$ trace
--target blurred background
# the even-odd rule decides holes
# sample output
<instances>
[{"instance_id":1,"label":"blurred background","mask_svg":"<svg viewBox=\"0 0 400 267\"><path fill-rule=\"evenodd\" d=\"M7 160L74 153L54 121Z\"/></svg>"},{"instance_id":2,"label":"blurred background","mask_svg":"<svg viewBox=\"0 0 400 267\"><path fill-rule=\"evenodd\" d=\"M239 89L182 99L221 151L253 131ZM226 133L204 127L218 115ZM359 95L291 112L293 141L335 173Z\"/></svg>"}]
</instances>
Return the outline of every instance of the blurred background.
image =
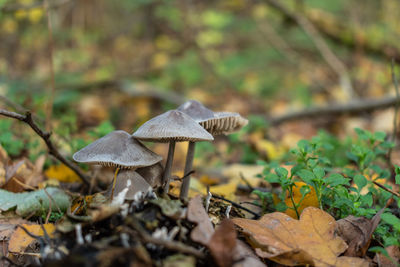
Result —
<instances>
[{"instance_id":1,"label":"blurred background","mask_svg":"<svg viewBox=\"0 0 400 267\"><path fill-rule=\"evenodd\" d=\"M214 143L201 142L197 146L195 166L217 167L231 163L255 164L257 160L272 160L280 157L301 139L313 136L321 129L340 137L352 135L355 127L391 133L393 126L395 90L391 77L391 59L400 62L400 2L396 0L366 1L345 0L327 1L312 0L258 1L236 0L208 0L167 1L157 0L115 1L92 0L0 0L0 107L15 111L31 110L39 124L54 132L54 141L68 157L83 146L115 129L122 129L131 133L147 120L190 99L196 99L215 111L227 111L238 112L251 121L241 132L225 137L218 137ZM33 161L47 151L40 140L27 126L8 119L0 118L0 143L12 157L27 156ZM303 115L292 119L283 116L316 107L328 108L343 105L333 112L313 112L315 116ZM182 170L187 143L177 146L175 169ZM166 155L167 144L147 144L162 155ZM353 110L356 102L367 106L359 110ZM385 108L377 109L373 105L378 103Z\"/></svg>"}]
</instances>

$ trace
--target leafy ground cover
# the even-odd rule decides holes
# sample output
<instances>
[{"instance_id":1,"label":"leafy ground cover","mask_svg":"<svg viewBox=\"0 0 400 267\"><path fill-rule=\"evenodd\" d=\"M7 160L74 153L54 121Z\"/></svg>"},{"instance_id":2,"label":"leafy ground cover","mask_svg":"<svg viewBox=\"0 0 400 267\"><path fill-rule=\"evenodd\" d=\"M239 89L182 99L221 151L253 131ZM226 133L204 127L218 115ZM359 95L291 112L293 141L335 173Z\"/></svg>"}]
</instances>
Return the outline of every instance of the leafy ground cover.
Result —
<instances>
[{"instance_id":1,"label":"leafy ground cover","mask_svg":"<svg viewBox=\"0 0 400 267\"><path fill-rule=\"evenodd\" d=\"M400 161L398 118L398 66L400 58L398 15L400 5L397 0L364 1L362 6L356 1L250 1L236 0L208 1L138 1L68 0L64 1L0 0L0 249L2 265L75 266L281 266L400 266L400 215L399 211ZM198 100L214 111L238 112L249 121L241 130L225 135L214 135L213 142L197 142L192 170L184 172L188 142L176 142L169 193L162 189L162 171L168 152L168 144L143 142L145 146L164 158L155 171L137 170L142 179L116 166L98 166L73 162L72 154L117 129L131 134L150 119L179 106L189 99ZM188 198L179 197L183 180L191 176ZM116 168L118 173L114 196L111 188Z\"/></svg>"}]
</instances>

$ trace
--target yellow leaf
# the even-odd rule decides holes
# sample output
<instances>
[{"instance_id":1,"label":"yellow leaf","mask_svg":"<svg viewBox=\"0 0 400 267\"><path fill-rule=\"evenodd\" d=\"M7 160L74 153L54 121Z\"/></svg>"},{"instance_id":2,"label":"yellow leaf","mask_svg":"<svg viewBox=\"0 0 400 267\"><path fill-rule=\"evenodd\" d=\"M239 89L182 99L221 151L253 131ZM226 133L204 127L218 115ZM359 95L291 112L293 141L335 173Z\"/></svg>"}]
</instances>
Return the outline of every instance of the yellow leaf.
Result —
<instances>
[{"instance_id":1,"label":"yellow leaf","mask_svg":"<svg viewBox=\"0 0 400 267\"><path fill-rule=\"evenodd\" d=\"M226 198L233 201L235 200L235 194L239 181L237 180L233 180L225 184L214 186L210 187L210 192L214 194L225 196L225 198Z\"/></svg>"},{"instance_id":2,"label":"yellow leaf","mask_svg":"<svg viewBox=\"0 0 400 267\"><path fill-rule=\"evenodd\" d=\"M25 250L34 240L35 239L31 237L21 228L17 228L17 230L11 235L8 248L10 252L20 253L25 251ZM34 235L40 236L44 235L43 231L40 225L35 224L31 225L26 224L22 224L22 226L26 228L28 232ZM55 229L55 228L54 224L45 224L43 225L47 233L50 237L53 237Z\"/></svg>"},{"instance_id":3,"label":"yellow leaf","mask_svg":"<svg viewBox=\"0 0 400 267\"><path fill-rule=\"evenodd\" d=\"M8 18L2 22L2 30L6 32L7 33L13 33L17 30L18 26L17 22L15 20Z\"/></svg>"},{"instance_id":4,"label":"yellow leaf","mask_svg":"<svg viewBox=\"0 0 400 267\"><path fill-rule=\"evenodd\" d=\"M296 205L300 203L300 200L301 202L300 206L297 208L299 215L300 215L304 209L311 206L312 207L317 207L320 205L319 204L315 189L311 186L310 187L311 191L305 196L303 200L301 201L302 196L301 192L300 191L301 187L306 185L306 183L302 182L295 182L295 186L292 188L292 192L293 200L296 204ZM297 219L297 217L292 200L288 192L284 202L288 208L285 212L285 214Z\"/></svg>"},{"instance_id":5,"label":"yellow leaf","mask_svg":"<svg viewBox=\"0 0 400 267\"><path fill-rule=\"evenodd\" d=\"M71 183L76 182L81 182L80 178L79 178L75 172L74 172L64 164L59 164L61 165L54 165L45 171L45 175L50 179L55 179L61 182Z\"/></svg>"},{"instance_id":6,"label":"yellow leaf","mask_svg":"<svg viewBox=\"0 0 400 267\"><path fill-rule=\"evenodd\" d=\"M361 258L338 256L348 248L343 239L335 235L336 222L332 216L322 210L312 207L307 207L301 215L300 220L296 220L283 213L277 212L264 215L260 220L253 220L237 218L233 219L234 223L243 229L243 233L249 238L250 242L260 257L267 258L280 264L293 266L298 265L308 265L320 267L337 266L368 266L368 262Z\"/></svg>"},{"instance_id":7,"label":"yellow leaf","mask_svg":"<svg viewBox=\"0 0 400 267\"><path fill-rule=\"evenodd\" d=\"M241 178L241 174L251 186L256 187L264 180L261 179L256 177L256 175L261 174L264 168L263 166L259 165L237 164L233 164L226 167L222 170L222 175L230 179L231 180L237 180L239 185L240 184L246 185L246 184Z\"/></svg>"},{"instance_id":8,"label":"yellow leaf","mask_svg":"<svg viewBox=\"0 0 400 267\"><path fill-rule=\"evenodd\" d=\"M169 58L168 54L167 54L163 52L159 52L155 54L152 59L152 67L158 69L156 68L161 68L165 66L169 62Z\"/></svg>"},{"instance_id":9,"label":"yellow leaf","mask_svg":"<svg viewBox=\"0 0 400 267\"><path fill-rule=\"evenodd\" d=\"M37 23L42 19L43 15L43 9L41 8L34 8L30 10L28 14L29 21L35 24L36 23Z\"/></svg>"}]
</instances>

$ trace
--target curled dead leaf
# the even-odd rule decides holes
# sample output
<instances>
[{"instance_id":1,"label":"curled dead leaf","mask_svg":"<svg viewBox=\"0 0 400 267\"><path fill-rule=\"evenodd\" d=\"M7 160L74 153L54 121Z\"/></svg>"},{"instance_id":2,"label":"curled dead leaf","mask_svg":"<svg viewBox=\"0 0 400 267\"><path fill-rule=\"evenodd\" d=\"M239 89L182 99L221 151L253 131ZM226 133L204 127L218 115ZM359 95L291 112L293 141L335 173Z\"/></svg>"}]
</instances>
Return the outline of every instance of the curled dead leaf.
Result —
<instances>
[{"instance_id":1,"label":"curled dead leaf","mask_svg":"<svg viewBox=\"0 0 400 267\"><path fill-rule=\"evenodd\" d=\"M239 219L240 218L232 219L234 223L243 229L243 233L247 235L256 251L259 256L272 260L279 263L292 266L299 265L328 266L368 266L368 262L360 258L348 257L339 257L347 248L346 243L339 237L335 236L335 229L336 223L333 217L321 210L313 207L307 207L300 216L300 220L296 220L283 213L276 212L265 215L259 220Z\"/></svg>"},{"instance_id":2,"label":"curled dead leaf","mask_svg":"<svg viewBox=\"0 0 400 267\"><path fill-rule=\"evenodd\" d=\"M214 229L209 217L205 210L203 206L201 195L198 195L189 201L187 215L187 219L192 222L197 223L197 225L192 231L190 236L192 240L199 243L203 245L207 245L214 232Z\"/></svg>"},{"instance_id":3,"label":"curled dead leaf","mask_svg":"<svg viewBox=\"0 0 400 267\"><path fill-rule=\"evenodd\" d=\"M208 243L208 248L210 249L211 253L219 267L227 267L232 266L234 259L235 254L234 254L236 246L236 240L237 236L236 231L234 225L231 220L225 218L219 226L215 231Z\"/></svg>"},{"instance_id":4,"label":"curled dead leaf","mask_svg":"<svg viewBox=\"0 0 400 267\"><path fill-rule=\"evenodd\" d=\"M19 227L13 233L10 238L9 245L8 249L10 253L20 253L24 252L27 247L33 242L35 241L35 239L28 235L23 229ZM30 224L22 224L23 227L30 233L37 236L42 236L45 234L44 233L40 225L36 224L28 225ZM55 227L54 224L44 224L43 226L49 236L52 237L55 231Z\"/></svg>"}]
</instances>

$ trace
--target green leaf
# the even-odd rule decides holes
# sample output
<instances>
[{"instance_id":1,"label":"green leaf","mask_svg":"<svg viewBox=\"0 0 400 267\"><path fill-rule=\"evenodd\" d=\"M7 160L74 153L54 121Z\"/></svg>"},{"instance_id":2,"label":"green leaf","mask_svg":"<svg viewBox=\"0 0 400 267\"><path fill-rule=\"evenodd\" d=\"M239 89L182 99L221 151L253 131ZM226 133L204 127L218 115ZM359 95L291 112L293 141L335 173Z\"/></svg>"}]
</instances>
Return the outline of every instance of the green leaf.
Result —
<instances>
[{"instance_id":1,"label":"green leaf","mask_svg":"<svg viewBox=\"0 0 400 267\"><path fill-rule=\"evenodd\" d=\"M381 219L385 222L391 225L392 226L396 229L396 231L400 232L400 219L394 215L390 213L384 213L381 215Z\"/></svg>"},{"instance_id":2,"label":"green leaf","mask_svg":"<svg viewBox=\"0 0 400 267\"><path fill-rule=\"evenodd\" d=\"M386 256L387 257L389 257L388 252L382 247L375 246L370 248L369 247L368 251L376 253L380 253Z\"/></svg>"},{"instance_id":3,"label":"green leaf","mask_svg":"<svg viewBox=\"0 0 400 267\"><path fill-rule=\"evenodd\" d=\"M316 178L321 179L325 176L325 172L324 169L321 168L321 167L317 167L313 169L313 172L316 177Z\"/></svg>"},{"instance_id":4,"label":"green leaf","mask_svg":"<svg viewBox=\"0 0 400 267\"><path fill-rule=\"evenodd\" d=\"M270 173L265 176L265 180L270 183L279 183L280 181L279 177L277 177L279 176L273 173Z\"/></svg>"},{"instance_id":5,"label":"green leaf","mask_svg":"<svg viewBox=\"0 0 400 267\"><path fill-rule=\"evenodd\" d=\"M275 169L275 171L279 177L283 178L287 178L288 174L288 172L285 168L281 167L279 167Z\"/></svg>"},{"instance_id":6,"label":"green leaf","mask_svg":"<svg viewBox=\"0 0 400 267\"><path fill-rule=\"evenodd\" d=\"M395 177L395 183L398 185L400 185L400 174L397 174Z\"/></svg>"},{"instance_id":7,"label":"green leaf","mask_svg":"<svg viewBox=\"0 0 400 267\"><path fill-rule=\"evenodd\" d=\"M362 191L360 190L367 185L367 180L363 175L357 174L353 179L358 188L358 191Z\"/></svg>"},{"instance_id":8,"label":"green leaf","mask_svg":"<svg viewBox=\"0 0 400 267\"><path fill-rule=\"evenodd\" d=\"M300 193L301 193L303 197L309 193L311 191L310 186L305 185L300 188Z\"/></svg>"},{"instance_id":9,"label":"green leaf","mask_svg":"<svg viewBox=\"0 0 400 267\"><path fill-rule=\"evenodd\" d=\"M16 214L24 217L32 214L39 215L43 215L47 214L50 207L54 213L59 209L64 213L70 205L70 199L68 195L63 191L57 188L53 187L48 188L29 192L18 193L14 193L0 189L0 211L7 211L11 209L16 208ZM50 201L49 195L52 199Z\"/></svg>"},{"instance_id":10,"label":"green leaf","mask_svg":"<svg viewBox=\"0 0 400 267\"><path fill-rule=\"evenodd\" d=\"M341 175L342 174L336 173L334 173L329 176L329 177L325 179L325 183L330 185L334 187L340 185L349 185L349 179L346 178Z\"/></svg>"},{"instance_id":11,"label":"green leaf","mask_svg":"<svg viewBox=\"0 0 400 267\"><path fill-rule=\"evenodd\" d=\"M386 133L384 132L375 132L374 137L375 139L381 142L383 142L386 136Z\"/></svg>"},{"instance_id":12,"label":"green leaf","mask_svg":"<svg viewBox=\"0 0 400 267\"><path fill-rule=\"evenodd\" d=\"M315 177L314 173L306 169L302 169L297 172L297 174L302 180L308 184L312 184L312 183L315 178Z\"/></svg>"}]
</instances>

